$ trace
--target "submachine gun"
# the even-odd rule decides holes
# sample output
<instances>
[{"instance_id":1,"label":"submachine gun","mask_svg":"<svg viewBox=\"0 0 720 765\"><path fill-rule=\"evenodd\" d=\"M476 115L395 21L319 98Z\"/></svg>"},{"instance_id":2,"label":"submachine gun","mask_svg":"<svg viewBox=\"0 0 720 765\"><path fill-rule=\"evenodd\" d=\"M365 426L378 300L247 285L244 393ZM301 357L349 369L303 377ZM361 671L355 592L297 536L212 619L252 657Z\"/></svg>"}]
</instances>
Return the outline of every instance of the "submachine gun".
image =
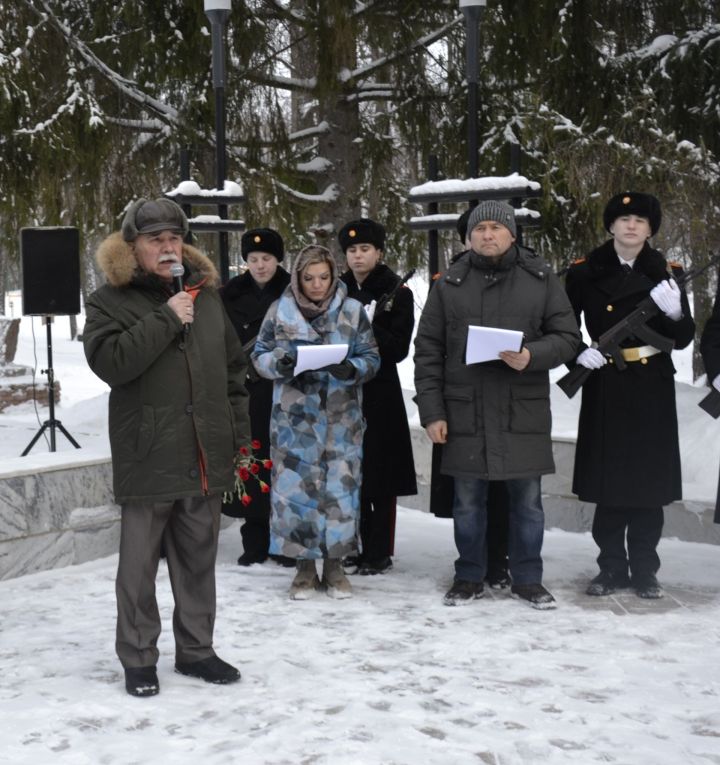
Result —
<instances>
[{"instance_id":1,"label":"submachine gun","mask_svg":"<svg viewBox=\"0 0 720 765\"><path fill-rule=\"evenodd\" d=\"M623 371L627 365L622 355L621 343L631 336L636 336L663 352L672 352L675 343L670 339L656 332L647 326L647 321L661 311L649 295L641 301L631 313L601 335L598 341L597 348L604 356L612 358L618 370ZM577 365L556 382L569 398L573 398L594 370ZM720 256L714 256L703 266L690 270L676 279L678 286L683 287L712 266L720 262ZM720 416L720 393L714 391L717 397L715 417ZM700 404L707 411L713 413L702 404L713 396L712 392Z\"/></svg>"},{"instance_id":2,"label":"submachine gun","mask_svg":"<svg viewBox=\"0 0 720 765\"><path fill-rule=\"evenodd\" d=\"M393 299L398 291L404 286L415 273L415 269L413 268L401 278L391 291L382 295L378 300L373 313L373 318L377 317Z\"/></svg>"}]
</instances>

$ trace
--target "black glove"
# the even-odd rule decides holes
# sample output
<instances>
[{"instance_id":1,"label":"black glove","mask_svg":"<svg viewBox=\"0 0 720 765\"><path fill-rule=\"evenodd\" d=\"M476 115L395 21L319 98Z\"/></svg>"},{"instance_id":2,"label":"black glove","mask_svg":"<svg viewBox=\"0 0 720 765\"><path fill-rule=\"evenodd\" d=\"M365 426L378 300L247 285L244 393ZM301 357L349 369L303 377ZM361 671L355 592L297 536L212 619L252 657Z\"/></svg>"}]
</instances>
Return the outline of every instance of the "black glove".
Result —
<instances>
[{"instance_id":1,"label":"black glove","mask_svg":"<svg viewBox=\"0 0 720 765\"><path fill-rule=\"evenodd\" d=\"M339 380L346 381L352 378L355 374L355 367L349 361L345 360L337 364L332 364L323 368L323 370L329 373Z\"/></svg>"},{"instance_id":2,"label":"black glove","mask_svg":"<svg viewBox=\"0 0 720 765\"><path fill-rule=\"evenodd\" d=\"M291 377L297 361L290 354L286 354L276 362L276 369L279 374L284 377Z\"/></svg>"}]
</instances>

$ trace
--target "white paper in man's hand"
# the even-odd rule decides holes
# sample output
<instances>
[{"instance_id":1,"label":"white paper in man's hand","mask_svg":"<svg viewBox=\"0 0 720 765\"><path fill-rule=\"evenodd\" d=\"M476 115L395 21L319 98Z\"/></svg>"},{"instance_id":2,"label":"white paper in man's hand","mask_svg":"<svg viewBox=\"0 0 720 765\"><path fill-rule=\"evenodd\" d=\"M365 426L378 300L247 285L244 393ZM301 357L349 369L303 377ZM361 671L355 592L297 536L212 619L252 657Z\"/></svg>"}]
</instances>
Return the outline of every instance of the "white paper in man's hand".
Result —
<instances>
[{"instance_id":1,"label":"white paper in man's hand","mask_svg":"<svg viewBox=\"0 0 720 765\"><path fill-rule=\"evenodd\" d=\"M519 331L481 326L469 325L466 352L466 365L494 360L498 360L500 352L505 351L519 352L522 347L523 333Z\"/></svg>"},{"instance_id":2,"label":"white paper in man's hand","mask_svg":"<svg viewBox=\"0 0 720 765\"><path fill-rule=\"evenodd\" d=\"M294 371L295 376L305 371L309 370L320 369L331 364L339 363L345 359L349 348L348 344L328 344L324 345L304 345L298 346L297 361Z\"/></svg>"}]
</instances>

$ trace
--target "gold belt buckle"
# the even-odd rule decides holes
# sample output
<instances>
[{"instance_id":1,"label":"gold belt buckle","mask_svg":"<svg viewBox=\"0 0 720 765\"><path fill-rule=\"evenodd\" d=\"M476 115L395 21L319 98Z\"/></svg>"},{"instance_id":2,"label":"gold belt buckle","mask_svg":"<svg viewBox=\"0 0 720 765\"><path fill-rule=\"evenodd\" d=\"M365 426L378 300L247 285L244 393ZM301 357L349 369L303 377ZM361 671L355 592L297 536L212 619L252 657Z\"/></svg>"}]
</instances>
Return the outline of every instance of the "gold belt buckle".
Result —
<instances>
[{"instance_id":1,"label":"gold belt buckle","mask_svg":"<svg viewBox=\"0 0 720 765\"><path fill-rule=\"evenodd\" d=\"M640 352L640 348L622 348L622 356L626 362L636 362L641 359Z\"/></svg>"}]
</instances>

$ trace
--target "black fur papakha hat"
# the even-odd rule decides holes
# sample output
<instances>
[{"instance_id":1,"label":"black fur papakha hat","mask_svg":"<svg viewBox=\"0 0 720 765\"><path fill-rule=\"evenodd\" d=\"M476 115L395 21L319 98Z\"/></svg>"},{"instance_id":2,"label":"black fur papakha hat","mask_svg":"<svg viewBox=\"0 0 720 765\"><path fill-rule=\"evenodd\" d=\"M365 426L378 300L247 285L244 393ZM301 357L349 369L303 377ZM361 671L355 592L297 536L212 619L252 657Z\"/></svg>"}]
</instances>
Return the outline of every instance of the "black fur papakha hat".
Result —
<instances>
[{"instance_id":1,"label":"black fur papakha hat","mask_svg":"<svg viewBox=\"0 0 720 765\"><path fill-rule=\"evenodd\" d=\"M464 246L466 240L467 234L467 228L470 215L472 211L472 208L467 208L459 217L456 222L456 229L459 237Z\"/></svg>"},{"instance_id":2,"label":"black fur papakha hat","mask_svg":"<svg viewBox=\"0 0 720 765\"><path fill-rule=\"evenodd\" d=\"M338 237L343 252L353 245L366 243L372 245L378 249L383 250L385 242L385 230L382 225L368 218L361 218L346 223L340 231Z\"/></svg>"},{"instance_id":3,"label":"black fur papakha hat","mask_svg":"<svg viewBox=\"0 0 720 765\"><path fill-rule=\"evenodd\" d=\"M248 230L244 233L241 239L241 255L245 261L249 253L254 252L264 252L273 255L279 262L283 260L284 254L284 243L280 234L275 230L268 228L257 228Z\"/></svg>"},{"instance_id":4,"label":"black fur papakha hat","mask_svg":"<svg viewBox=\"0 0 720 765\"><path fill-rule=\"evenodd\" d=\"M662 218L661 207L658 199L653 195L635 192L623 192L612 197L607 204L603 214L603 220L606 231L610 232L610 226L619 216L632 215L648 218L652 236L659 230Z\"/></svg>"}]
</instances>

